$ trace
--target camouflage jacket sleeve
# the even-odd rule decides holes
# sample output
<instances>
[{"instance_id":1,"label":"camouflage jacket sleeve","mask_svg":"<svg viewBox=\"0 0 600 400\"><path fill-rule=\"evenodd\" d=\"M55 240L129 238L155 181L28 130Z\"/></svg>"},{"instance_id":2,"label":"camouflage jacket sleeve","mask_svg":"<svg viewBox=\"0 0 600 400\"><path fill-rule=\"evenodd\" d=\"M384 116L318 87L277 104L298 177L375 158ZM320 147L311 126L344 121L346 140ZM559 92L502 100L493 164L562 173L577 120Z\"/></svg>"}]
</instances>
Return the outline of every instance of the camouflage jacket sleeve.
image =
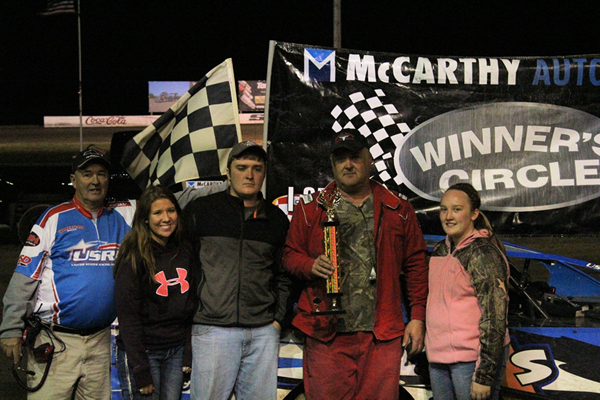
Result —
<instances>
[{"instance_id":1,"label":"camouflage jacket sleeve","mask_svg":"<svg viewBox=\"0 0 600 400\"><path fill-rule=\"evenodd\" d=\"M460 260L469 274L478 299L482 314L479 325L481 349L480 347L478 365L475 372L474 380L483 385L493 385L494 377L502 358L506 328L506 324L508 301L507 287L508 277L507 265L504 257L496 247L485 239L475 240L472 245L468 260Z\"/></svg>"}]
</instances>

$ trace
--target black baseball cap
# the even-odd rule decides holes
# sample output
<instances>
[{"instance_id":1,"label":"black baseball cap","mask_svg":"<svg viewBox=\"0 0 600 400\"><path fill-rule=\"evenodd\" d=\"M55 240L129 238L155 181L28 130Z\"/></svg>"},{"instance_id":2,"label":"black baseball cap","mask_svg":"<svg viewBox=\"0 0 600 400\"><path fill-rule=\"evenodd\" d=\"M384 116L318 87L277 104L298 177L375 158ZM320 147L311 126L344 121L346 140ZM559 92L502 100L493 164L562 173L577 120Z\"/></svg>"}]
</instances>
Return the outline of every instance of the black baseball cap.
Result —
<instances>
[{"instance_id":1,"label":"black baseball cap","mask_svg":"<svg viewBox=\"0 0 600 400\"><path fill-rule=\"evenodd\" d=\"M253 149L262 156L265 162L268 160L268 156L265 150L260 145L255 142L251 141L244 141L235 144L229 154L228 159L228 165L234 157L238 157L243 153L251 149Z\"/></svg>"},{"instance_id":2,"label":"black baseball cap","mask_svg":"<svg viewBox=\"0 0 600 400\"><path fill-rule=\"evenodd\" d=\"M356 130L352 129L345 129L340 132L332 139L331 146L330 154L339 149L347 149L353 151L359 151L365 148L369 149L369 145L366 139L361 133Z\"/></svg>"},{"instance_id":3,"label":"black baseball cap","mask_svg":"<svg viewBox=\"0 0 600 400\"><path fill-rule=\"evenodd\" d=\"M89 145L86 149L76 155L72 163L72 171L74 172L78 169L84 168L87 165L91 163L102 164L109 170L111 165L105 151L93 145Z\"/></svg>"}]
</instances>

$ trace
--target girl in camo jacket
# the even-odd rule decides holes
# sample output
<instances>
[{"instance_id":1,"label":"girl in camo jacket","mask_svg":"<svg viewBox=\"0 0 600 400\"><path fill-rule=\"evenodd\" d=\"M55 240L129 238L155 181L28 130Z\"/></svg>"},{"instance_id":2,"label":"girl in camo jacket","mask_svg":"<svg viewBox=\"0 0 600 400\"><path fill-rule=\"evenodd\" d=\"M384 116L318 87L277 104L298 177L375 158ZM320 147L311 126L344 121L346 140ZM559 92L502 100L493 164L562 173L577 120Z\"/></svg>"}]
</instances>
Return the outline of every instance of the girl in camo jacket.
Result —
<instances>
[{"instance_id":1,"label":"girl in camo jacket","mask_svg":"<svg viewBox=\"0 0 600 400\"><path fill-rule=\"evenodd\" d=\"M432 391L435 399L480 400L498 398L500 386L508 355L509 338L507 324L508 295L507 291L509 268L503 244L492 231L489 222L480 210L481 200L476 190L469 183L459 183L450 187L443 195L440 206L440 219L447 237L435 246L430 260L429 291L427 307L425 346L429 362Z\"/></svg>"}]
</instances>

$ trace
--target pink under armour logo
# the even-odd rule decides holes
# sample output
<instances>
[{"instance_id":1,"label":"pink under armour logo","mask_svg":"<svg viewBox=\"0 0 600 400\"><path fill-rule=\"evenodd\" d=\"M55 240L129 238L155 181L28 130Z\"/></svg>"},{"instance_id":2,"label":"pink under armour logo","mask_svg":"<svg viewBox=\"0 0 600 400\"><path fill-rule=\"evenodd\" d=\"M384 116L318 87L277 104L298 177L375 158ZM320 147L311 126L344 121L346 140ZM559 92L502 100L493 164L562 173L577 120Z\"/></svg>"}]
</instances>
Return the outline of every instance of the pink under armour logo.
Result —
<instances>
[{"instance_id":1,"label":"pink under armour logo","mask_svg":"<svg viewBox=\"0 0 600 400\"><path fill-rule=\"evenodd\" d=\"M162 285L157 289L156 294L162 296L168 296L168 286L181 285L181 293L183 294L189 290L189 284L186 280L187 274L187 270L180 268L176 268L179 277L167 280L163 271L159 272L155 276L156 281Z\"/></svg>"}]
</instances>

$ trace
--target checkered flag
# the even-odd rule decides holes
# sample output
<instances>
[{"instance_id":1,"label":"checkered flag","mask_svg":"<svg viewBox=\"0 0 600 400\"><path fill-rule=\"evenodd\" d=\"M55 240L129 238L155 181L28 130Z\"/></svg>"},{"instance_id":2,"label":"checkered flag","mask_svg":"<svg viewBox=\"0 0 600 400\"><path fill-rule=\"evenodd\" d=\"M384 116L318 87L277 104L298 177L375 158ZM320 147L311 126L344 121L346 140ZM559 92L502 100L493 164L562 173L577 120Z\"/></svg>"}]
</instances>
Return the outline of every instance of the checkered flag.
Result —
<instances>
[{"instance_id":1,"label":"checkered flag","mask_svg":"<svg viewBox=\"0 0 600 400\"><path fill-rule=\"evenodd\" d=\"M396 122L395 118L402 117L394 105L385 103L385 93L380 89L374 89L372 93L356 92L349 95L351 104L344 109L336 105L330 114L336 119L332 126L332 130L336 133L346 128L358 130L371 144L370 151L381 180L385 183L391 181L396 174L389 171L394 171L393 158L394 151L399 147L403 136L410 131L410 127L404 122Z\"/></svg>"},{"instance_id":2,"label":"checkered flag","mask_svg":"<svg viewBox=\"0 0 600 400\"><path fill-rule=\"evenodd\" d=\"M225 175L227 157L233 145L241 140L241 130L239 121L237 99L235 95L235 81L231 59L227 59L204 76L165 113L153 123L125 144L121 164L142 189L153 184L160 184L168 186L188 180Z\"/></svg>"}]
</instances>

